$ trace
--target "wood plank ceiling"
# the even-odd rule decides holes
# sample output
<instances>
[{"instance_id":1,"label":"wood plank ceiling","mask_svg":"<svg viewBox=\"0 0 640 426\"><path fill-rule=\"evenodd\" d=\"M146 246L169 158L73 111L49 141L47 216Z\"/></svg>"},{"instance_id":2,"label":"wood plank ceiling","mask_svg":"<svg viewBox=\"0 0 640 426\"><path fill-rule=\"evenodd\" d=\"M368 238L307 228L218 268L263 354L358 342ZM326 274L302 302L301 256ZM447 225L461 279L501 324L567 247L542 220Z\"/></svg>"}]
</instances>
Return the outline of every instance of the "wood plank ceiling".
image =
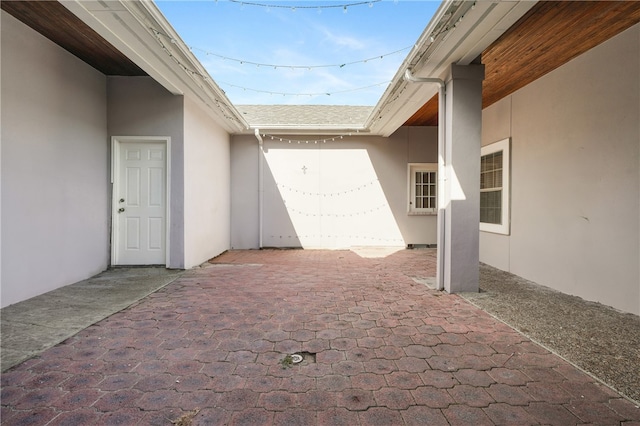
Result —
<instances>
[{"instance_id":1,"label":"wood plank ceiling","mask_svg":"<svg viewBox=\"0 0 640 426\"><path fill-rule=\"evenodd\" d=\"M77 17L57 1L46 0L42 1L20 0L12 1L1 0L0 5L1 9L10 14L47 38L62 47L88 64L106 75L135 76L147 75L144 71Z\"/></svg>"},{"instance_id":2,"label":"wood plank ceiling","mask_svg":"<svg viewBox=\"0 0 640 426\"><path fill-rule=\"evenodd\" d=\"M482 62L485 66L485 79L483 83L483 108L487 107L566 63L574 58L640 22L640 1L541 1L482 53ZM408 126L436 126L438 122L438 97L436 94L404 124Z\"/></svg>"}]
</instances>

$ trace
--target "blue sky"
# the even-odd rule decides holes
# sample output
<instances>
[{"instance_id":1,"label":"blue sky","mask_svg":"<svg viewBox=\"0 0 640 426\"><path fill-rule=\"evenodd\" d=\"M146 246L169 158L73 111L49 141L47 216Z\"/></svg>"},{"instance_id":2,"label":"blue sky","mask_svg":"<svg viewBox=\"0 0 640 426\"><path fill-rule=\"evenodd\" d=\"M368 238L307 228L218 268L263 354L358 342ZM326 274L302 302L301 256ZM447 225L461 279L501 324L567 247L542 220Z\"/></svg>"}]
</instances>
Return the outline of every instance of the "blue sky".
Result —
<instances>
[{"instance_id":1,"label":"blue sky","mask_svg":"<svg viewBox=\"0 0 640 426\"><path fill-rule=\"evenodd\" d=\"M249 0L244 4L228 0L209 0L187 1L156 0L158 7L216 82L234 104L305 104L328 105L375 105L440 4L439 1L386 0L356 5L360 0L328 0L322 1L294 0L287 1Z\"/></svg>"}]
</instances>

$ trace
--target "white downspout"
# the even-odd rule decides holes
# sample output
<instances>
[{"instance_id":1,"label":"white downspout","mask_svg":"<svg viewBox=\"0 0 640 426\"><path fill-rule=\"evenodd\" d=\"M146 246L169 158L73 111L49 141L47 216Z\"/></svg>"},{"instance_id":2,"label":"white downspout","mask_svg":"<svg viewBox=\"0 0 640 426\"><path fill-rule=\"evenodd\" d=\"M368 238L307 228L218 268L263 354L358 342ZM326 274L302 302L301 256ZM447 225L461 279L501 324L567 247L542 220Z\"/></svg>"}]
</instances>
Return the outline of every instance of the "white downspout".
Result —
<instances>
[{"instance_id":1,"label":"white downspout","mask_svg":"<svg viewBox=\"0 0 640 426\"><path fill-rule=\"evenodd\" d=\"M258 170L259 168L259 248L262 249L263 245L263 216L264 194L264 179L263 175L264 163L264 149L263 140L260 134L259 129L255 129L255 135L258 141L259 147L258 153L259 159Z\"/></svg>"},{"instance_id":2,"label":"white downspout","mask_svg":"<svg viewBox=\"0 0 640 426\"><path fill-rule=\"evenodd\" d=\"M445 95L446 97L445 82L439 78L421 78L413 76L410 70L405 69L404 79L409 82L418 83L431 83L438 84L439 105L438 106L438 186L437 190L438 194L437 235L437 257L436 286L439 291L444 290L444 260L445 238L445 205L446 201L445 186L447 178L446 171L447 173L445 154Z\"/></svg>"}]
</instances>

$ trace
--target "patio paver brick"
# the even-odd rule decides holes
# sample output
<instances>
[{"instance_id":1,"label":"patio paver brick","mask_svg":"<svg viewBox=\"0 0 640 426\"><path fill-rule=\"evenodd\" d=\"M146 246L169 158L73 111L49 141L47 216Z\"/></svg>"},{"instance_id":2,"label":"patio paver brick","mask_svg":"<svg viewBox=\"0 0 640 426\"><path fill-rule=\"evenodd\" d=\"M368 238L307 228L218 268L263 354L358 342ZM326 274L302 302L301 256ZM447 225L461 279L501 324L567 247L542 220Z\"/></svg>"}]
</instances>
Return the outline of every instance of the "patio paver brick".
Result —
<instances>
[{"instance_id":1,"label":"patio paver brick","mask_svg":"<svg viewBox=\"0 0 640 426\"><path fill-rule=\"evenodd\" d=\"M230 251L193 270L153 294L1 375L2 424L170 424L187 415L193 425L225 424L230 425L453 425L619 423L640 423L640 409L620 395L457 296L434 291L413 279L435 276L436 250L402 250L382 258L364 258L352 251L296 250ZM287 365L285 356L302 351L306 358L299 364Z\"/></svg>"}]
</instances>

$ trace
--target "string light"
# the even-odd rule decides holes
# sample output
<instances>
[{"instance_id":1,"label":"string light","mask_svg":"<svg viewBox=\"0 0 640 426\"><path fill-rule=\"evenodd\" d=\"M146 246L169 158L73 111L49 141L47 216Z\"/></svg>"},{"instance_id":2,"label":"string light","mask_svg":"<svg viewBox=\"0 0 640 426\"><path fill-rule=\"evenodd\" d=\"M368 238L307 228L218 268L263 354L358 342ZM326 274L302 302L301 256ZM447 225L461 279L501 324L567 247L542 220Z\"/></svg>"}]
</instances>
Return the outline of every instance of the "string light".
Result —
<instances>
[{"instance_id":1,"label":"string light","mask_svg":"<svg viewBox=\"0 0 640 426\"><path fill-rule=\"evenodd\" d=\"M287 211L297 214L301 216L310 217L343 217L341 218L350 217L355 217L364 216L381 210L390 206L388 204L385 204L369 209L356 212L346 213L311 213L302 211L291 207L287 207Z\"/></svg>"},{"instance_id":2,"label":"string light","mask_svg":"<svg viewBox=\"0 0 640 426\"><path fill-rule=\"evenodd\" d=\"M338 197L361 191L367 188L376 185L378 181L377 179L362 185L346 190L328 193L309 192L307 191L301 190L282 184L277 183L276 186L290 192L298 193L306 196L307 195L326 198L327 197Z\"/></svg>"},{"instance_id":3,"label":"string light","mask_svg":"<svg viewBox=\"0 0 640 426\"><path fill-rule=\"evenodd\" d=\"M310 70L324 68L343 68L347 66L363 63L367 63L374 60L384 59L386 57L400 53L409 49L414 46L408 46L394 51L364 59L341 63L313 65L293 65L281 64L263 63L234 58L226 56L220 54L196 47L190 47L191 50L196 50L208 56L214 56L226 61L230 61L238 63L242 65L252 65L258 67L264 67L276 69L281 68L294 70L299 69Z\"/></svg>"},{"instance_id":4,"label":"string light","mask_svg":"<svg viewBox=\"0 0 640 426\"><path fill-rule=\"evenodd\" d=\"M283 202L287 205L287 211L296 216L301 217L326 218L361 218L369 215L373 215L390 208L390 204L386 203L362 210L347 212L323 212L320 210L313 212L301 210L291 207L289 202L283 198ZM377 236L359 235L341 235L323 234L301 235L270 235L269 237L273 239L327 239L347 239L353 241L359 241L384 242L388 243L391 242L403 244L403 240L396 238L382 238ZM277 187L301 194L305 196L324 197L343 195L360 191L368 187L375 187L379 181L377 179L353 188L349 190L327 193L309 192L295 189L286 185L276 182Z\"/></svg>"},{"instance_id":5,"label":"string light","mask_svg":"<svg viewBox=\"0 0 640 426\"><path fill-rule=\"evenodd\" d=\"M207 82L211 80L208 76L186 66L163 42L160 36L165 34L153 28L149 28L155 36L158 43L168 56L185 72L193 77L197 77L204 82ZM232 112L232 108L225 102L221 100L214 94L213 96L215 105L218 109L225 119L232 121L242 126L242 123L235 116ZM172 44L177 44L174 38ZM201 85L200 90L205 90Z\"/></svg>"},{"instance_id":6,"label":"string light","mask_svg":"<svg viewBox=\"0 0 640 426\"><path fill-rule=\"evenodd\" d=\"M429 34L428 43L425 49L415 54L407 67L409 69L415 69L416 65L428 61L435 50L435 43L440 37L440 42L446 41L452 31L456 29L458 25L465 17L469 10L474 10L477 2L474 2L465 9L464 8L467 3L463 2L459 6L453 5L441 20L436 28ZM370 127L374 127L391 108L394 103L398 101L407 87L407 81L401 80L390 90L389 97L394 96L388 101L384 103L385 109L378 111L370 123ZM458 18L454 17L458 12Z\"/></svg>"},{"instance_id":7,"label":"string light","mask_svg":"<svg viewBox=\"0 0 640 426\"><path fill-rule=\"evenodd\" d=\"M396 92L394 96L389 101L385 102L385 109L379 111L373 119L370 127L373 127L377 122L381 120L384 115L391 110L393 105L399 100L404 92L407 88L407 84L403 81L401 85L396 87L391 93Z\"/></svg>"},{"instance_id":8,"label":"string light","mask_svg":"<svg viewBox=\"0 0 640 426\"><path fill-rule=\"evenodd\" d=\"M368 62L384 58L410 49L413 46L408 46L391 52L363 59L337 64L305 65L290 65L262 63L233 58L222 55L202 49L197 47L189 46L190 51L196 50L202 52L206 55L215 56L224 60L234 61L242 65L247 64L258 67L287 68L292 70L301 69L305 69L310 70L314 69L335 67L339 68L343 68L347 66ZM300 93L280 92L255 89L220 81L219 83L246 91L283 96L302 96L307 97L328 96L365 90L383 85L389 84L391 81L386 81L352 89L348 89L334 92ZM160 39L160 35L164 37L172 44L177 44L177 40L169 35L152 28L150 28L163 48L184 70L205 80L209 80L209 77L197 71L191 70L182 64L166 47ZM366 2L348 4L343 7L351 5L366 4ZM335 4L329 7L337 7Z\"/></svg>"},{"instance_id":9,"label":"string light","mask_svg":"<svg viewBox=\"0 0 640 426\"><path fill-rule=\"evenodd\" d=\"M343 239L341 240L347 239L353 241L360 241L365 240L373 242L388 242L399 243L399 245L404 245L404 240L395 238L384 238L368 236L346 235L318 234L319 235L297 235L270 235L269 237L273 239L295 239L299 241L301 239Z\"/></svg>"},{"instance_id":10,"label":"string light","mask_svg":"<svg viewBox=\"0 0 640 426\"><path fill-rule=\"evenodd\" d=\"M383 0L372 0L357 2L342 4L309 5L284 5L270 4L254 2L249 2L241 0L229 0L230 2L239 4L242 6L248 5L250 6L263 7L268 9L273 8L279 8L288 9L295 11L298 9L319 9L342 8L345 12L349 6L350 7L365 5L372 7L374 3L379 2Z\"/></svg>"},{"instance_id":11,"label":"string light","mask_svg":"<svg viewBox=\"0 0 640 426\"><path fill-rule=\"evenodd\" d=\"M329 96L338 94L349 93L389 84L391 81L387 81L373 84L372 85L332 92L303 93L280 92L263 90L250 88L233 84L228 82L218 81L218 83L231 87L253 92L273 95L288 96L302 96L306 97L323 96Z\"/></svg>"},{"instance_id":12,"label":"string light","mask_svg":"<svg viewBox=\"0 0 640 426\"><path fill-rule=\"evenodd\" d=\"M300 144L303 142L306 144L312 143L315 144L323 143L324 144L328 142L334 142L342 139L348 136L352 136L352 133L345 134L329 138L318 139L314 140L298 140L283 138L276 136L268 134L262 134L262 138L270 138L270 140L277 140L281 142L285 142L291 144L295 143Z\"/></svg>"}]
</instances>

